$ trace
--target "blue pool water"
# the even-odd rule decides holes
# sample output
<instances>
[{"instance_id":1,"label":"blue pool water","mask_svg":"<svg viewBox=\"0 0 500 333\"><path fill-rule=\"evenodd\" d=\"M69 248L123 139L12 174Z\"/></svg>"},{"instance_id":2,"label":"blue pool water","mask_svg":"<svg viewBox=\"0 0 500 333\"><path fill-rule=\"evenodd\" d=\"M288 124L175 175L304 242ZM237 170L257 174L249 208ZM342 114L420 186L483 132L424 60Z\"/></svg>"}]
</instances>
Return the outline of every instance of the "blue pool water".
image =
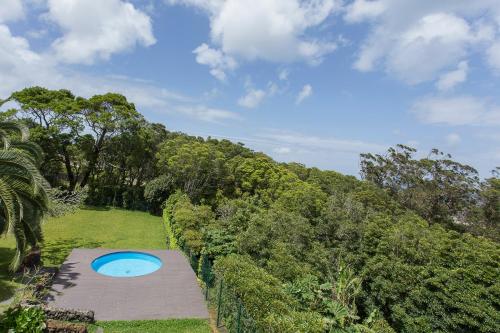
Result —
<instances>
[{"instance_id":1,"label":"blue pool water","mask_svg":"<svg viewBox=\"0 0 500 333\"><path fill-rule=\"evenodd\" d=\"M91 263L92 269L98 273L108 276L117 277L132 277L146 275L154 272L162 266L162 261L157 257L149 254L138 252L126 251L128 252L116 252L107 254L97 258Z\"/></svg>"}]
</instances>

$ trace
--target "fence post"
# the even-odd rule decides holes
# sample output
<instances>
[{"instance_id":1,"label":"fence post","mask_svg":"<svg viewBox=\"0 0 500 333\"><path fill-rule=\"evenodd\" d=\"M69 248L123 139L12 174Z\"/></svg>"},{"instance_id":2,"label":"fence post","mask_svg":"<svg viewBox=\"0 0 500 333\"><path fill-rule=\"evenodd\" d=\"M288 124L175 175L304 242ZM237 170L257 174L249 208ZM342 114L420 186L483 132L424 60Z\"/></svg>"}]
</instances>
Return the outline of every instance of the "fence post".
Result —
<instances>
[{"instance_id":1,"label":"fence post","mask_svg":"<svg viewBox=\"0 0 500 333\"><path fill-rule=\"evenodd\" d=\"M218 297L217 304L217 317L216 326L219 327L220 327L221 305L222 297L223 280L221 279L220 281Z\"/></svg>"},{"instance_id":2,"label":"fence post","mask_svg":"<svg viewBox=\"0 0 500 333\"><path fill-rule=\"evenodd\" d=\"M240 300L238 298L237 300L238 304L237 321L237 333L241 333L241 320L242 304Z\"/></svg>"}]
</instances>

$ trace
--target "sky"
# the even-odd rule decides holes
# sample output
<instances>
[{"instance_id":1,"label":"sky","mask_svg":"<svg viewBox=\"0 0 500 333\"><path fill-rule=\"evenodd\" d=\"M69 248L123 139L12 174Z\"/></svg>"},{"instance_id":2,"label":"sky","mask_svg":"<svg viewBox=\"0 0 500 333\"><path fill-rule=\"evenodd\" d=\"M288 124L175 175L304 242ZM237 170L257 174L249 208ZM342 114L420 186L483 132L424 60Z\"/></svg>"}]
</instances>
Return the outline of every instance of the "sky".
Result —
<instances>
[{"instance_id":1,"label":"sky","mask_svg":"<svg viewBox=\"0 0 500 333\"><path fill-rule=\"evenodd\" d=\"M123 93L149 121L164 123L167 129L205 137L226 138L267 154L279 161L291 161L359 176L359 154L364 152L383 153L389 147L401 143L417 148L421 156L426 156L433 147L449 153L457 160L473 166L486 178L500 161L500 0L307 0L0 0L0 98L6 98L14 91L37 85L53 89L66 88L83 97L110 92Z\"/></svg>"}]
</instances>

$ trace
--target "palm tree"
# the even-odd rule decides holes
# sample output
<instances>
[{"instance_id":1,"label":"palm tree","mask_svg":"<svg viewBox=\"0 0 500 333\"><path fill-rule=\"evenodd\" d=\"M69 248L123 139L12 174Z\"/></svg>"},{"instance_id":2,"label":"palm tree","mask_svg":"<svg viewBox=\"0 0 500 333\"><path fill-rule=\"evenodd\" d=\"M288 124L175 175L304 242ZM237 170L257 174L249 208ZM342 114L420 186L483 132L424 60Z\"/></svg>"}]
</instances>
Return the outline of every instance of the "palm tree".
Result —
<instances>
[{"instance_id":1,"label":"palm tree","mask_svg":"<svg viewBox=\"0 0 500 333\"><path fill-rule=\"evenodd\" d=\"M20 266L28 249L36 249L42 238L41 222L48 207L48 201L47 192L49 185L38 170L42 157L42 149L37 145L28 141L29 135L27 128L19 124L11 122L0 122L0 234L12 233L15 237L16 243L16 253L11 263L11 270L17 270Z\"/></svg>"}]
</instances>

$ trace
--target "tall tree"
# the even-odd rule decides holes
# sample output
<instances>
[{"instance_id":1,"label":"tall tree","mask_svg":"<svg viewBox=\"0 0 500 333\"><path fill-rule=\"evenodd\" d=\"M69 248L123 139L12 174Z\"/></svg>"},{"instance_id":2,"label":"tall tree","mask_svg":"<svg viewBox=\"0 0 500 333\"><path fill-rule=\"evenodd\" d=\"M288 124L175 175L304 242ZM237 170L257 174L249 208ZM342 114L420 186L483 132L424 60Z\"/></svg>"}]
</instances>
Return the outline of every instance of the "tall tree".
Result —
<instances>
[{"instance_id":1,"label":"tall tree","mask_svg":"<svg viewBox=\"0 0 500 333\"><path fill-rule=\"evenodd\" d=\"M96 166L100 154L108 139L126 130L139 125L139 120L143 118L136 110L134 104L128 102L125 96L115 93L108 93L103 95L95 95L89 99L79 98L77 99L80 110L80 114L93 139L93 145L86 170L84 171L80 186L83 187L88 183L90 177Z\"/></svg>"},{"instance_id":2,"label":"tall tree","mask_svg":"<svg viewBox=\"0 0 500 333\"><path fill-rule=\"evenodd\" d=\"M47 178L51 180L52 184L56 186L61 163L63 164L67 179L71 190L75 189L78 179L78 171L80 163L77 162L79 149L72 149L78 134L83 130L83 124L78 115L79 110L76 101L76 97L69 91L64 89L58 90L51 90L40 87L30 87L14 93L9 97L20 105L20 112L21 118L28 120L31 130L31 136L33 141L44 147L44 160L42 171Z\"/></svg>"},{"instance_id":3,"label":"tall tree","mask_svg":"<svg viewBox=\"0 0 500 333\"><path fill-rule=\"evenodd\" d=\"M477 196L480 182L477 171L472 167L452 160L450 155L443 153L434 148L427 157L420 159L415 158L416 149L403 145L397 145L397 147L389 149L386 155L372 154L361 154L361 173L363 178L374 183L385 190L399 201L404 206L417 212L427 220L431 222L452 225L456 227L468 224L464 219L467 214L477 203Z\"/></svg>"}]
</instances>

